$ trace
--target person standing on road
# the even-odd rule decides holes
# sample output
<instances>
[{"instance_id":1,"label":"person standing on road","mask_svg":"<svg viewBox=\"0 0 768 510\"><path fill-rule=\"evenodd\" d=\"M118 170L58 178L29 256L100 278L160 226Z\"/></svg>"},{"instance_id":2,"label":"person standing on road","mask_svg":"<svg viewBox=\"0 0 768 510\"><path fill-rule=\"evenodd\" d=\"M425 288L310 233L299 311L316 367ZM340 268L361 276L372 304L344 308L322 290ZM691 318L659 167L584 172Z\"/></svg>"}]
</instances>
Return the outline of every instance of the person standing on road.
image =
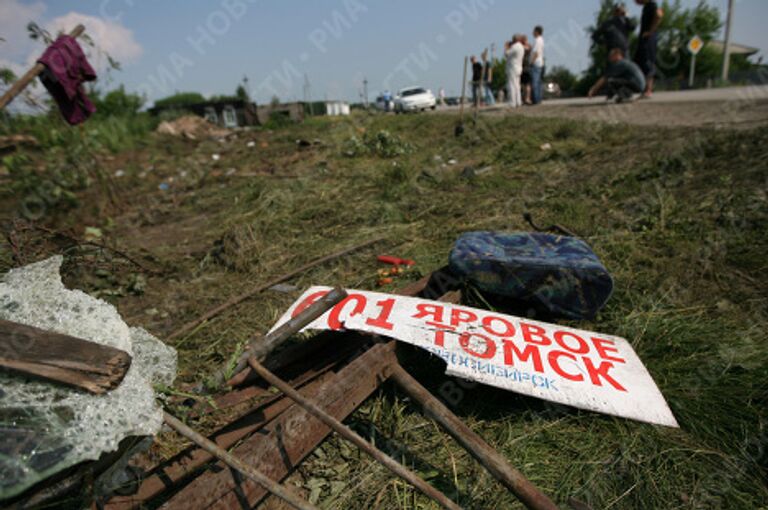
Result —
<instances>
[{"instance_id":1,"label":"person standing on road","mask_svg":"<svg viewBox=\"0 0 768 510\"><path fill-rule=\"evenodd\" d=\"M483 75L483 66L476 58L473 54L470 59L472 66L472 79L471 83L472 89L472 100L475 107L479 106L481 102L481 86Z\"/></svg>"},{"instance_id":2,"label":"person standing on road","mask_svg":"<svg viewBox=\"0 0 768 510\"><path fill-rule=\"evenodd\" d=\"M525 54L525 49L522 43L522 37L516 34L513 39L505 44L505 48L506 68L508 80L508 103L510 107L515 108L522 106L521 85L521 77L523 70L523 62Z\"/></svg>"},{"instance_id":3,"label":"person standing on road","mask_svg":"<svg viewBox=\"0 0 768 510\"><path fill-rule=\"evenodd\" d=\"M439 99L439 103L442 107L446 105L446 100L445 102L446 97L446 93L444 87L440 87L438 95Z\"/></svg>"},{"instance_id":4,"label":"person standing on road","mask_svg":"<svg viewBox=\"0 0 768 510\"><path fill-rule=\"evenodd\" d=\"M534 43L531 55L531 72L532 100L533 104L540 104L543 96L542 85L544 70L544 49L543 28L540 26L536 26L533 31Z\"/></svg>"},{"instance_id":5,"label":"person standing on road","mask_svg":"<svg viewBox=\"0 0 768 510\"><path fill-rule=\"evenodd\" d=\"M524 105L532 105L532 94L531 85L532 81L531 72L531 60L530 60L532 48L528 41L527 35L523 34L521 36L521 42L523 45L525 50L523 62L523 70L521 75L522 99Z\"/></svg>"},{"instance_id":6,"label":"person standing on road","mask_svg":"<svg viewBox=\"0 0 768 510\"><path fill-rule=\"evenodd\" d=\"M657 31L664 14L663 11L655 0L636 0L636 3L643 6L640 28L640 36L634 60L644 73L646 78L646 87L643 96L647 98L652 96L656 71Z\"/></svg>"},{"instance_id":7,"label":"person standing on road","mask_svg":"<svg viewBox=\"0 0 768 510\"><path fill-rule=\"evenodd\" d=\"M629 54L629 42L630 34L636 29L636 21L627 17L626 3L618 3L615 7L612 16L602 24L593 34L593 40L595 44L603 45L609 52L614 48L621 48L625 56Z\"/></svg>"},{"instance_id":8,"label":"person standing on road","mask_svg":"<svg viewBox=\"0 0 768 510\"><path fill-rule=\"evenodd\" d=\"M493 71L492 62L488 58L488 52L486 48L482 54L483 66L483 90L484 102L486 106L491 106L495 104L492 88L492 83Z\"/></svg>"}]
</instances>

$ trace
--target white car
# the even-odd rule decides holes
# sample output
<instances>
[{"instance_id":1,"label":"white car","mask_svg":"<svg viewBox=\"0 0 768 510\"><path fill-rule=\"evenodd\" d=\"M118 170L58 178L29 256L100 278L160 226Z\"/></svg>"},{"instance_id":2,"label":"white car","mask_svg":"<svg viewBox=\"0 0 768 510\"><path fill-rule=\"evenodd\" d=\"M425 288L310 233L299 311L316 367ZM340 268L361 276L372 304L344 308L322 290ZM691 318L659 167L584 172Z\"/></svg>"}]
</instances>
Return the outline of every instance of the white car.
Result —
<instances>
[{"instance_id":1,"label":"white car","mask_svg":"<svg viewBox=\"0 0 768 510\"><path fill-rule=\"evenodd\" d=\"M434 95L430 90L420 87L409 87L400 90L395 99L395 113L422 111L429 109L436 109L436 99Z\"/></svg>"}]
</instances>

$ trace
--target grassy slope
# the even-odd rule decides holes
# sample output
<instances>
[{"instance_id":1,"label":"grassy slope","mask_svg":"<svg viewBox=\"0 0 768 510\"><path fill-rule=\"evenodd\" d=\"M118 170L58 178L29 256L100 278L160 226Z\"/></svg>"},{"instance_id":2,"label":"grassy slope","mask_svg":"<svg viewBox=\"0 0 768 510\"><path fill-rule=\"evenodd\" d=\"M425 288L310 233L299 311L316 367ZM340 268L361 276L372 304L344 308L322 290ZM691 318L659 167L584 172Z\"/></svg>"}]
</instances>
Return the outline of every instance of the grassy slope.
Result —
<instances>
[{"instance_id":1,"label":"grassy slope","mask_svg":"<svg viewBox=\"0 0 768 510\"><path fill-rule=\"evenodd\" d=\"M229 296L311 259L384 233L389 238L384 244L307 273L295 282L300 286L341 283L349 287L373 288L376 277L373 251L414 258L423 274L445 264L453 240L463 231L478 229L524 230L521 213L528 209L540 223L563 223L586 238L615 277L616 292L595 322L578 325L629 338L666 396L682 429L659 428L559 406L479 386L464 388L455 410L539 486L562 502L572 496L600 508L755 508L766 504L768 384L766 232L768 228L768 130L746 132L667 130L513 117L487 120L458 140L452 137L454 118L448 116L356 117L349 119L324 119L277 131L246 133L231 143L154 140L143 150L102 161L107 168L125 168L128 174L118 185L118 208L82 209L60 223L114 225L105 230L112 241L129 250L147 249L174 271L170 277L150 277L144 296L118 298L116 304L131 323L145 325L161 336ZM370 400L348 421L414 466L467 508L514 508L515 501L439 429L412 409L404 397L390 387ZM329 508L431 508L435 507L335 438L326 442L292 481L314 489L322 506ZM180 383L195 383L228 359L254 331L265 331L295 296L269 292L173 343L180 351ZM342 156L348 138L386 129L410 142L417 150L395 158ZM441 365L420 352L409 355L411 371L438 395L447 391ZM70 283L88 288L87 269L73 256ZM469 180L460 175L465 166L492 166L494 171ZM295 138L320 139L324 145L297 151ZM170 438L161 438L159 453L169 453L176 447ZM169 193L156 190L159 181L174 176ZM538 148L549 141L552 151Z\"/></svg>"}]
</instances>

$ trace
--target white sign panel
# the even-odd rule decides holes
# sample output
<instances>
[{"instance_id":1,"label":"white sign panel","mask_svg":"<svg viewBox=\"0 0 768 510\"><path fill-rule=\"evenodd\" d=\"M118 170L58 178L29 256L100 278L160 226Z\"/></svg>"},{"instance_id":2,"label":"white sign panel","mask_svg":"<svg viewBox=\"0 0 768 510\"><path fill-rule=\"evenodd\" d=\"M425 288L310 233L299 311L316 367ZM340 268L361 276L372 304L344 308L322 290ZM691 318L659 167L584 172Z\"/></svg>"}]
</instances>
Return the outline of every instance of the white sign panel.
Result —
<instances>
[{"instance_id":1,"label":"white sign panel","mask_svg":"<svg viewBox=\"0 0 768 510\"><path fill-rule=\"evenodd\" d=\"M704 41L696 34L688 43L687 47L689 52L695 56L700 52L704 45Z\"/></svg>"},{"instance_id":2,"label":"white sign panel","mask_svg":"<svg viewBox=\"0 0 768 510\"><path fill-rule=\"evenodd\" d=\"M422 299L366 291L348 290L348 297L309 325L307 329L334 330L356 330L394 338L420 347L443 359L447 364L447 374L562 404L650 423L674 427L678 425L657 386L629 343L623 338L595 333L473 308ZM273 329L282 324L330 291L329 287L312 287L299 298L280 319Z\"/></svg>"}]
</instances>

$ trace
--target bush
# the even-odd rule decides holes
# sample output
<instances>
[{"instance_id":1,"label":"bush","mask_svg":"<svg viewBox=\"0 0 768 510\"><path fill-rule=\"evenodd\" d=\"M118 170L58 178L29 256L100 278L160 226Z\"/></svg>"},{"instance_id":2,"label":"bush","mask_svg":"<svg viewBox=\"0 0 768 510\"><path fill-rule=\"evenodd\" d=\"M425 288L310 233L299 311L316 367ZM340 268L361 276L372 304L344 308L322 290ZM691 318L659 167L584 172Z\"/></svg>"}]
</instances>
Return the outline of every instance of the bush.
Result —
<instances>
[{"instance_id":1,"label":"bush","mask_svg":"<svg viewBox=\"0 0 768 510\"><path fill-rule=\"evenodd\" d=\"M369 155L387 158L391 158L410 153L413 151L413 146L396 135L391 134L389 131L381 130L374 134L365 133L362 140L356 136L351 137L344 143L343 154L348 157L356 157Z\"/></svg>"},{"instance_id":2,"label":"bush","mask_svg":"<svg viewBox=\"0 0 768 510\"><path fill-rule=\"evenodd\" d=\"M121 115L135 115L144 104L144 100L141 96L134 94L126 93L123 84L121 86L107 93L102 98L100 93L92 93L90 97L94 103L97 109L96 115L100 117L105 117Z\"/></svg>"}]
</instances>

